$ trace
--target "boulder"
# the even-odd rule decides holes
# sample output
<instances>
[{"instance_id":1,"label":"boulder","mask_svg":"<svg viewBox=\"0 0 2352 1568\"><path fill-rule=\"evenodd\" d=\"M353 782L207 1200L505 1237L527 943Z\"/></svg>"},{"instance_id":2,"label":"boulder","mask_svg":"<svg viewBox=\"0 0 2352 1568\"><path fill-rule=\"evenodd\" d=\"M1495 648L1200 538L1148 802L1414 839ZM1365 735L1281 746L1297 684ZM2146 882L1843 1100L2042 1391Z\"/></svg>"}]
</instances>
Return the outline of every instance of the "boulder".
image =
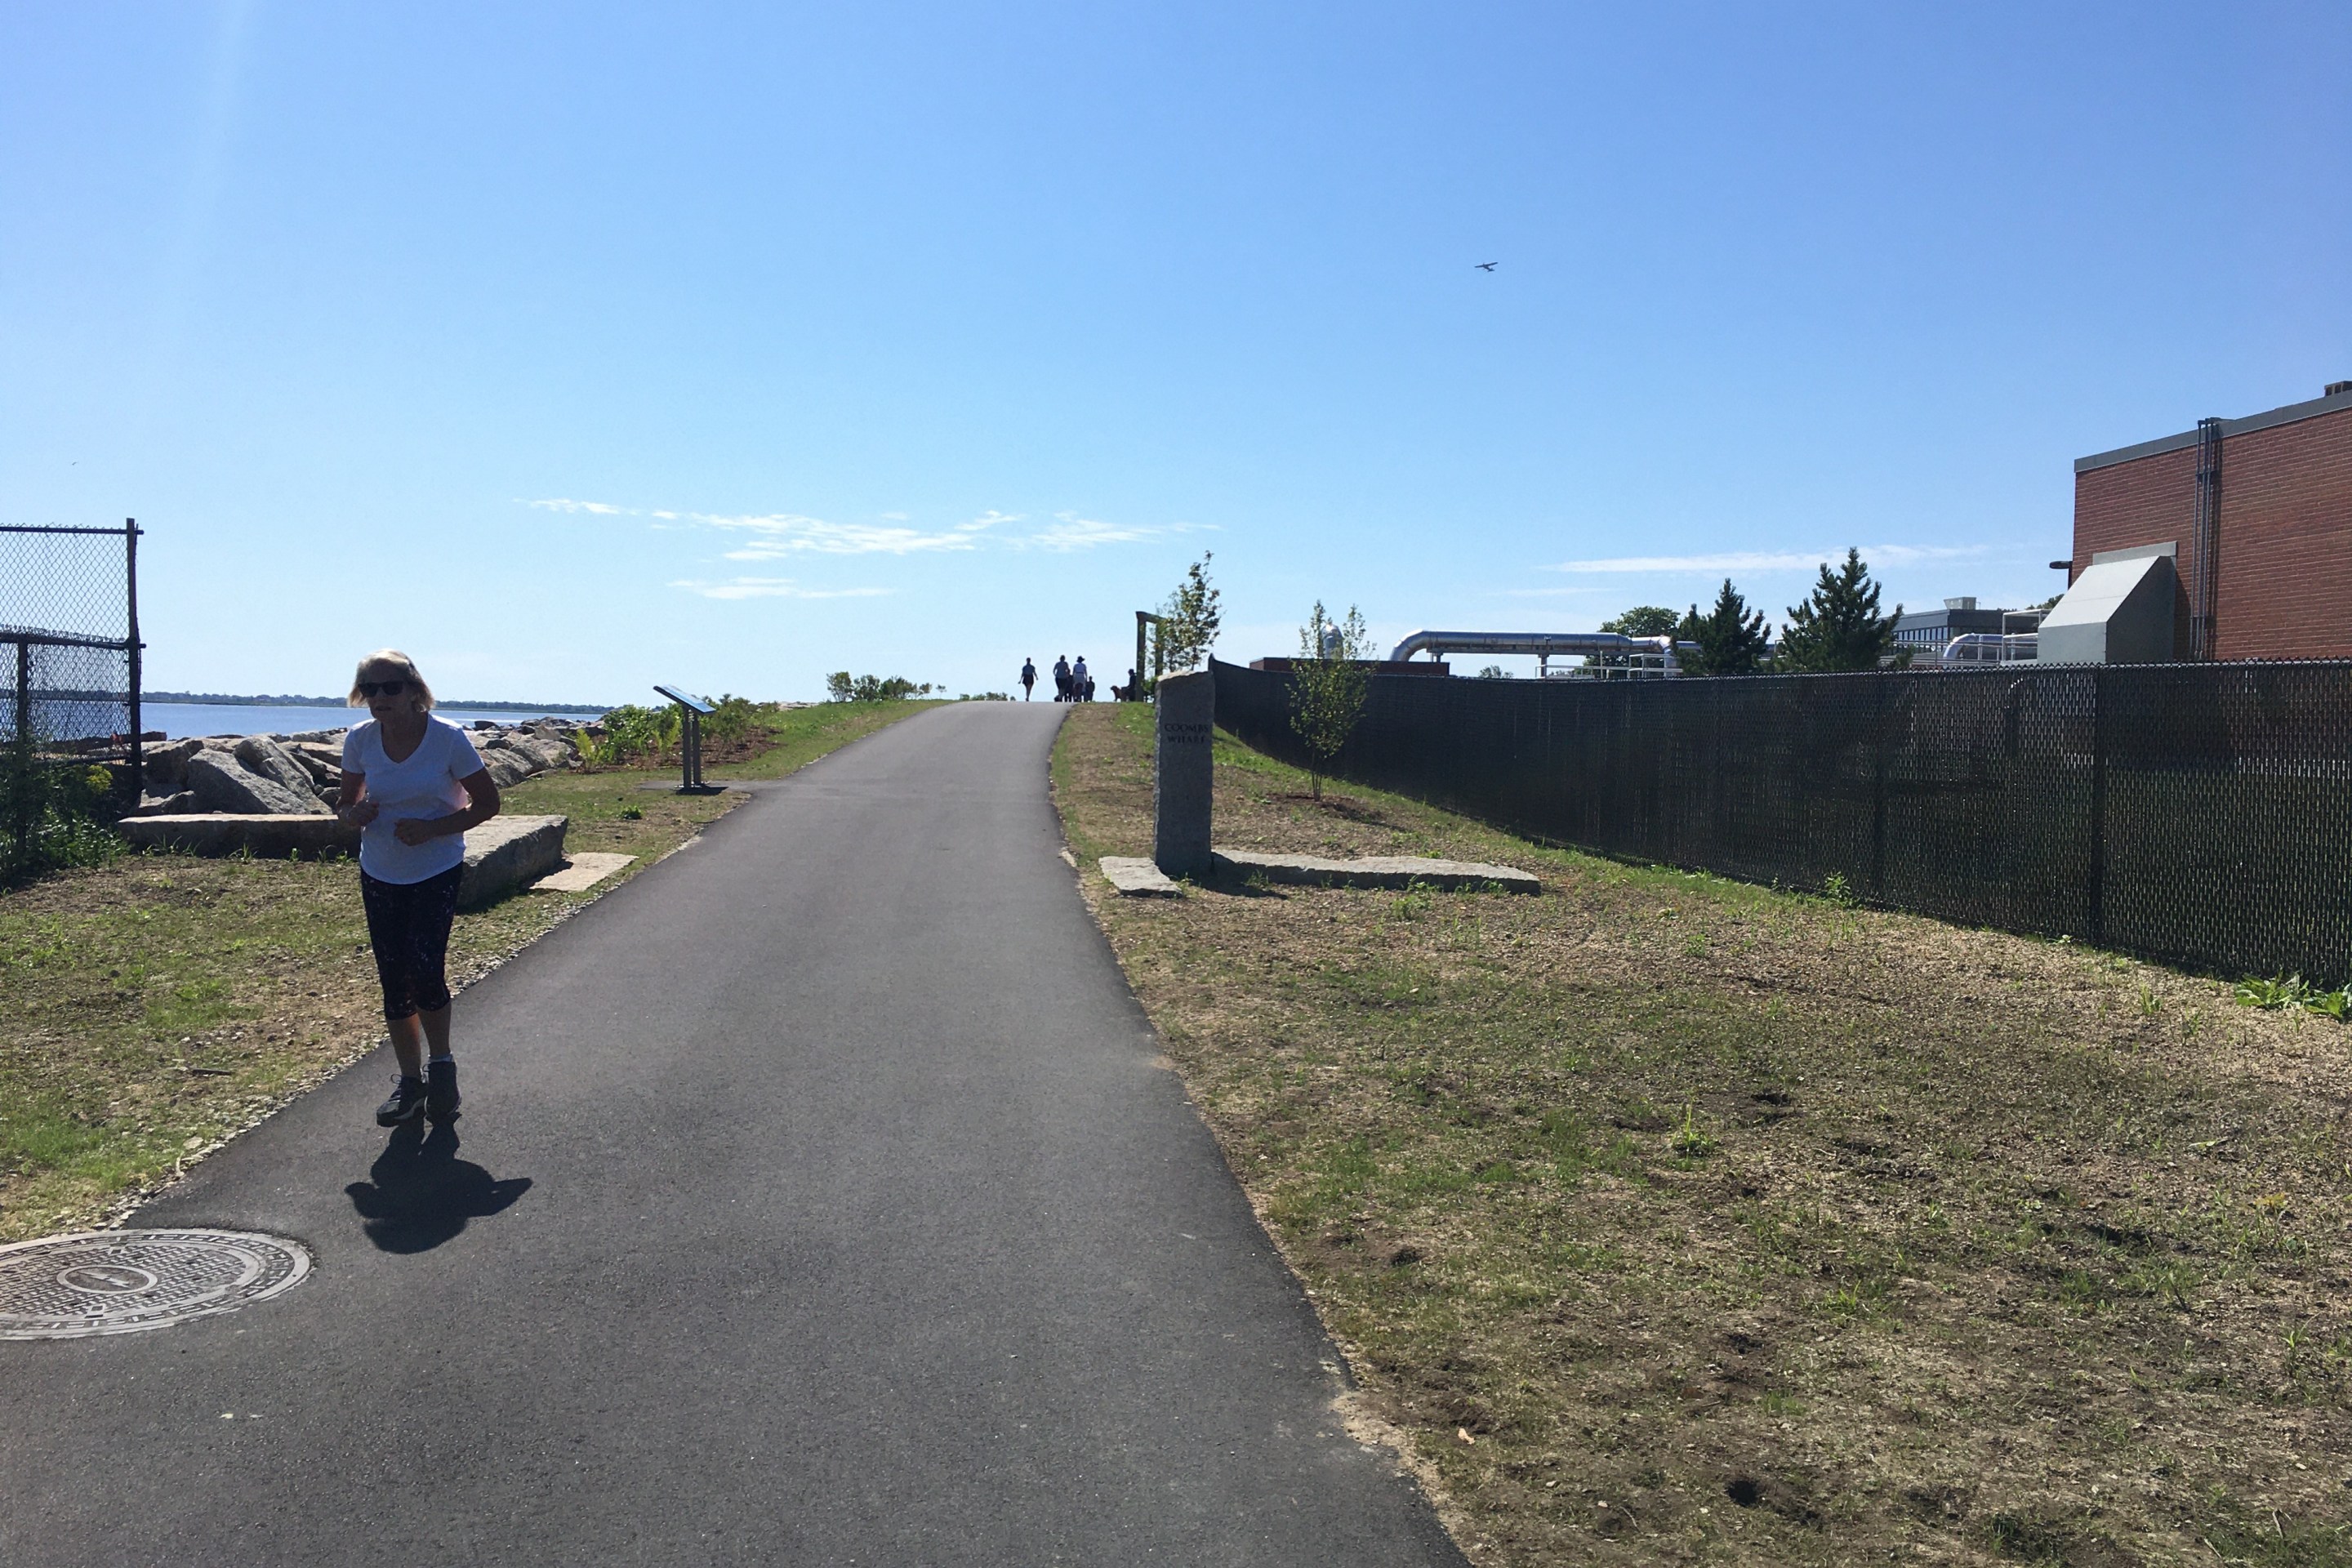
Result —
<instances>
[{"instance_id":1,"label":"boulder","mask_svg":"<svg viewBox=\"0 0 2352 1568\"><path fill-rule=\"evenodd\" d=\"M182 790L175 793L144 797L129 814L133 816L148 816L163 815L178 815L196 812L199 808L194 791Z\"/></svg>"},{"instance_id":2,"label":"boulder","mask_svg":"<svg viewBox=\"0 0 2352 1568\"><path fill-rule=\"evenodd\" d=\"M232 751L207 749L198 751L187 760L185 773L187 786L208 813L243 815L315 815L326 813L327 808L307 791L300 795L244 766Z\"/></svg>"},{"instance_id":3,"label":"boulder","mask_svg":"<svg viewBox=\"0 0 2352 1568\"><path fill-rule=\"evenodd\" d=\"M322 795L338 784L341 764L341 747L307 742L289 742L284 749L310 773Z\"/></svg>"},{"instance_id":4,"label":"boulder","mask_svg":"<svg viewBox=\"0 0 2352 1568\"><path fill-rule=\"evenodd\" d=\"M564 740L551 734L528 734L517 738L513 744L515 750L534 760L541 770L568 768L574 760L574 751Z\"/></svg>"},{"instance_id":5,"label":"boulder","mask_svg":"<svg viewBox=\"0 0 2352 1568\"><path fill-rule=\"evenodd\" d=\"M465 871L460 886L459 907L472 910L525 888L563 865L563 843L568 818L562 816L500 816L467 832Z\"/></svg>"},{"instance_id":6,"label":"boulder","mask_svg":"<svg viewBox=\"0 0 2352 1568\"><path fill-rule=\"evenodd\" d=\"M205 746L203 741L191 738L142 751L142 769L150 785L168 785L175 789L184 785L188 760Z\"/></svg>"},{"instance_id":7,"label":"boulder","mask_svg":"<svg viewBox=\"0 0 2352 1568\"><path fill-rule=\"evenodd\" d=\"M537 770L530 759L509 748L488 748L482 752L483 762L495 784L503 789L517 784Z\"/></svg>"},{"instance_id":8,"label":"boulder","mask_svg":"<svg viewBox=\"0 0 2352 1568\"><path fill-rule=\"evenodd\" d=\"M310 770L274 739L266 735L252 735L242 738L234 748L234 756L247 770L268 779L312 806L323 804L318 801L315 780Z\"/></svg>"}]
</instances>

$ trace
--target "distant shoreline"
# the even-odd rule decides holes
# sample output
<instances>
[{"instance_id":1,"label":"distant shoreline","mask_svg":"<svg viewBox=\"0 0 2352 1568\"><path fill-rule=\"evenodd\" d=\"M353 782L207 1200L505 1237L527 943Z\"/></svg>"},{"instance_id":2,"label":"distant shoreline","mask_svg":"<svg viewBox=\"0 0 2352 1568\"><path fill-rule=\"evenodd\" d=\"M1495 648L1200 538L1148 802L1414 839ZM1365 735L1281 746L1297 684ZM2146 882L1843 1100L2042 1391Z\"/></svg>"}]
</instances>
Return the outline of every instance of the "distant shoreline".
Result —
<instances>
[{"instance_id":1,"label":"distant shoreline","mask_svg":"<svg viewBox=\"0 0 2352 1568\"><path fill-rule=\"evenodd\" d=\"M344 706L343 698L278 695L238 695L147 690L141 693L141 700L191 705L332 708ZM610 710L610 705L537 703L471 700L436 700L434 706L442 710L495 711L534 711L551 714L568 713L601 714Z\"/></svg>"}]
</instances>

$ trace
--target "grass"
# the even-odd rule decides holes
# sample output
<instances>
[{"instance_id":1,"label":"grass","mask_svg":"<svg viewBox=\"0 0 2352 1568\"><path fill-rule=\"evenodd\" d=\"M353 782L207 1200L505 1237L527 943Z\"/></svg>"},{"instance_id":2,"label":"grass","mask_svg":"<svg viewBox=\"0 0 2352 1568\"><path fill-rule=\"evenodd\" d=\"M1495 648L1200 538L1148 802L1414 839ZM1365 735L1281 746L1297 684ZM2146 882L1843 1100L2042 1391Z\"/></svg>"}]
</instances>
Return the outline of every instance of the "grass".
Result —
<instances>
[{"instance_id":1,"label":"grass","mask_svg":"<svg viewBox=\"0 0 2352 1568\"><path fill-rule=\"evenodd\" d=\"M1220 739L1215 754L1219 843L1278 851L1440 854L1523 866L1543 878L1540 898L1209 884L1176 900L1119 900L1091 869L1102 853L1149 853L1150 712L1120 706L1074 710L1055 752L1055 792L1090 901L1228 1159L1352 1365L1366 1406L1391 1425L1475 1562L2349 1563L2352 1177L2352 1037L2330 1020L2235 1005L2229 987L2113 955L1539 847L1398 797L1343 785L1313 805L1304 775Z\"/></svg>"},{"instance_id":2,"label":"grass","mask_svg":"<svg viewBox=\"0 0 2352 1568\"><path fill-rule=\"evenodd\" d=\"M351 864L135 855L0 893L0 991L10 1002L0 1033L0 1243L105 1223L222 1143L378 1044L383 1030L354 870ZM746 795L683 796L646 785L667 778L661 769L542 774L504 792L507 812L565 814L569 851L616 851L640 857L621 877L584 894L532 893L459 916L451 946L452 984L476 979L575 910L680 845ZM782 712L764 750L709 774L736 779L777 778L928 703L822 705Z\"/></svg>"}]
</instances>

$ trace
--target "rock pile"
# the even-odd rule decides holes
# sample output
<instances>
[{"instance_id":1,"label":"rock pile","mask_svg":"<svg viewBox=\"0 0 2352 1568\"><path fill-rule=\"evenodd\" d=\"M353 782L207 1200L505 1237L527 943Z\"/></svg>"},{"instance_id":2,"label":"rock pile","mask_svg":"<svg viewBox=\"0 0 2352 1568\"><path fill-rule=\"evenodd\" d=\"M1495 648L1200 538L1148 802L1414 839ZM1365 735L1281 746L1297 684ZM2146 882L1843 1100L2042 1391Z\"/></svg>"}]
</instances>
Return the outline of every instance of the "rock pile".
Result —
<instances>
[{"instance_id":1,"label":"rock pile","mask_svg":"<svg viewBox=\"0 0 2352 1568\"><path fill-rule=\"evenodd\" d=\"M218 736L186 739L145 751L144 768L148 792L131 816L174 816L201 813L282 816L328 816L339 776L344 730L322 730L281 735ZM577 765L573 721L551 719L522 726L502 726L485 721L472 725L472 737L494 782L502 789L537 773Z\"/></svg>"}]
</instances>

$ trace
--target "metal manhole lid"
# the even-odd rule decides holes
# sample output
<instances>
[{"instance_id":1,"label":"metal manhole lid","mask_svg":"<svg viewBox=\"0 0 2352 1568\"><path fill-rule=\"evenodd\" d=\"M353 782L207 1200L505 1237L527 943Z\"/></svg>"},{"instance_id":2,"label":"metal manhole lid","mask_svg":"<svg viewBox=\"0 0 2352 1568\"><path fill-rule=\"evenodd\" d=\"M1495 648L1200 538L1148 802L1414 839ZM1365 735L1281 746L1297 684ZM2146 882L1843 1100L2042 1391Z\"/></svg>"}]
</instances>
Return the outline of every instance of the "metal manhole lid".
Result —
<instances>
[{"instance_id":1,"label":"metal manhole lid","mask_svg":"<svg viewBox=\"0 0 2352 1568\"><path fill-rule=\"evenodd\" d=\"M0 1247L0 1341L70 1338L144 1331L238 1308L281 1293L307 1277L312 1260L306 1247L291 1240L265 1235L204 1229L89 1231Z\"/></svg>"}]
</instances>

